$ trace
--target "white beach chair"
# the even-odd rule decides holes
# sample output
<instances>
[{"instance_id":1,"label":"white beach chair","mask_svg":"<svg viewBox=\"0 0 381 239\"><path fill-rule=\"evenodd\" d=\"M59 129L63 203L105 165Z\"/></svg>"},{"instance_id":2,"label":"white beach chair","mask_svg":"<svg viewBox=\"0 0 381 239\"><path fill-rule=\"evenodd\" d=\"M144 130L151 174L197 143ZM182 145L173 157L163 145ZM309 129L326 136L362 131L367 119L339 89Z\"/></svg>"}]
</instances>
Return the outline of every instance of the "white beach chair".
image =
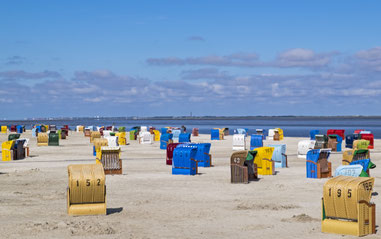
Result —
<instances>
[{"instance_id":1,"label":"white beach chair","mask_svg":"<svg viewBox=\"0 0 381 239\"><path fill-rule=\"evenodd\" d=\"M307 152L312 149L314 149L316 141L314 140L303 140L298 142L297 157L302 159L306 159L307 156Z\"/></svg>"},{"instance_id":2,"label":"white beach chair","mask_svg":"<svg viewBox=\"0 0 381 239\"><path fill-rule=\"evenodd\" d=\"M246 150L246 142L245 138L246 140L245 134L234 134L233 137L233 150Z\"/></svg>"}]
</instances>

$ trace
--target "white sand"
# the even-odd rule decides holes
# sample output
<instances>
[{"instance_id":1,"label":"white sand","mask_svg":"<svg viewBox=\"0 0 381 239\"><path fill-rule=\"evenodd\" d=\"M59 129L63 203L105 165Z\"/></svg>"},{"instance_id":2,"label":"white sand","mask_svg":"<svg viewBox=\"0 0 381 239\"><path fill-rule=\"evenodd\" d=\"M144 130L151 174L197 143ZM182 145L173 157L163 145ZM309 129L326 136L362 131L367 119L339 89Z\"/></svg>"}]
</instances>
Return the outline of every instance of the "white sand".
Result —
<instances>
[{"instance_id":1,"label":"white sand","mask_svg":"<svg viewBox=\"0 0 381 239\"><path fill-rule=\"evenodd\" d=\"M228 136L222 141L212 141L211 151L214 167L208 168L199 168L200 175L193 176L171 175L171 166L165 165L165 150L160 150L158 141L151 145L138 145L136 141L129 141L130 145L122 146L123 175L107 176L107 207L110 213L106 216L86 216L76 217L67 215L66 206L66 189L68 185L67 164L94 163L96 158L92 154L92 146L82 133L71 132L67 140L61 140L59 147L50 146L38 147L29 130L21 137L29 137L31 157L18 161L0 162L0 238L67 238L71 236L85 238L275 238L343 238L339 235L321 233L321 201L323 185L328 179L306 179L305 161L296 157L297 142L305 138L286 138L278 143L286 143L289 162L289 168L277 169L277 176L261 176L259 181L246 184L231 184L229 159L232 152L232 136ZM376 177L374 192L381 192L381 150L381 140L375 140L375 150L371 150L372 161L379 166L371 171L371 175ZM381 223L381 195L373 196L372 201L376 203L377 222ZM333 153L330 158L334 170L341 164L342 153ZM191 139L195 142L210 142L210 135L203 135ZM380 232L365 238L381 238ZM1 133L0 142L5 141L7 136ZM265 140L265 145L274 142Z\"/></svg>"}]
</instances>

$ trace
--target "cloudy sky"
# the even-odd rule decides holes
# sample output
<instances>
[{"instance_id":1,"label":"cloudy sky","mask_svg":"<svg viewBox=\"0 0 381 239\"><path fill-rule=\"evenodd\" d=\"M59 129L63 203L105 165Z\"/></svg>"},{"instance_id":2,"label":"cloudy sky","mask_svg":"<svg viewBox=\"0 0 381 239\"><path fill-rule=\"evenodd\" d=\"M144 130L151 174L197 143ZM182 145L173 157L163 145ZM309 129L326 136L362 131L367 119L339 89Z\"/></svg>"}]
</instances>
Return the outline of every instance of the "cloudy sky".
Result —
<instances>
[{"instance_id":1,"label":"cloudy sky","mask_svg":"<svg viewBox=\"0 0 381 239\"><path fill-rule=\"evenodd\" d=\"M203 1L116 1L57 1L26 0L1 2L0 13L0 118L15 119L30 117L89 116L138 116L185 115L254 115L381 115L381 2L368 0L360 1L283 1Z\"/></svg>"}]
</instances>

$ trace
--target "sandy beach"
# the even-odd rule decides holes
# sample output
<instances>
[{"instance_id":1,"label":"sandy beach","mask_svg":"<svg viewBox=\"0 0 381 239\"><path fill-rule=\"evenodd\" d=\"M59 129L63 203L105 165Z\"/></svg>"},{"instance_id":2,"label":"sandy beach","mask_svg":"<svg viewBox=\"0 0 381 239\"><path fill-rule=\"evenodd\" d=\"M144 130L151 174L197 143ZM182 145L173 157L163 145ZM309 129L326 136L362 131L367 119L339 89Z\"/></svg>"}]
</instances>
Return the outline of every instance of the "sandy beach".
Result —
<instances>
[{"instance_id":1,"label":"sandy beach","mask_svg":"<svg viewBox=\"0 0 381 239\"><path fill-rule=\"evenodd\" d=\"M165 164L165 150L159 150L159 142L149 145L139 145L137 141L128 141L129 145L122 146L123 175L106 175L108 216L68 216L66 205L66 189L68 185L67 165L72 164L86 164L95 163L95 158L92 154L92 145L83 133L71 132L66 140L60 140L60 146L37 147L36 138L31 137L31 131L27 131L22 137L30 138L30 157L18 161L0 162L0 238L66 238L70 237L87 238L324 238L343 238L341 235L321 233L321 202L323 186L327 179L306 179L305 159L298 159L296 155L298 141L308 138L288 138L276 143L286 144L289 168L276 169L277 174L273 176L259 176L261 180L245 184L230 184L230 157L232 153L232 136L227 136L221 141L210 141L210 134L192 138L192 142L212 142L211 152L214 166L210 168L199 168L199 174L195 176L171 175L171 167ZM375 149L371 151L372 161L378 166L370 172L375 179L374 192L381 192L381 140L375 140ZM371 198L376 204L377 226L381 221L381 196L376 194ZM341 164L342 152L333 152L329 159L332 163L333 171ZM365 238L381 238L381 231L374 235ZM7 135L1 133L0 142L6 141ZM271 140L265 140L264 145L275 143ZM347 238L355 238L350 236L343 236Z\"/></svg>"}]
</instances>

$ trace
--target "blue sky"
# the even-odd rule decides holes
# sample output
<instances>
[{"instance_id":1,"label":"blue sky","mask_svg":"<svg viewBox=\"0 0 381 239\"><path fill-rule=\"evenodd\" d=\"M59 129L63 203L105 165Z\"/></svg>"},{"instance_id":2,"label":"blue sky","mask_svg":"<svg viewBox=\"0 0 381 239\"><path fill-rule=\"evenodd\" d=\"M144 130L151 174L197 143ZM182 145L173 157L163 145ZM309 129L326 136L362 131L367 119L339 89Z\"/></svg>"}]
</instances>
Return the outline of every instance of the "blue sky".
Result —
<instances>
[{"instance_id":1,"label":"blue sky","mask_svg":"<svg viewBox=\"0 0 381 239\"><path fill-rule=\"evenodd\" d=\"M381 2L375 1L110 1L37 1L1 1L0 10L0 118L12 119L30 117L89 116L144 116L167 115L229 115L381 115L381 34L379 30Z\"/></svg>"}]
</instances>

